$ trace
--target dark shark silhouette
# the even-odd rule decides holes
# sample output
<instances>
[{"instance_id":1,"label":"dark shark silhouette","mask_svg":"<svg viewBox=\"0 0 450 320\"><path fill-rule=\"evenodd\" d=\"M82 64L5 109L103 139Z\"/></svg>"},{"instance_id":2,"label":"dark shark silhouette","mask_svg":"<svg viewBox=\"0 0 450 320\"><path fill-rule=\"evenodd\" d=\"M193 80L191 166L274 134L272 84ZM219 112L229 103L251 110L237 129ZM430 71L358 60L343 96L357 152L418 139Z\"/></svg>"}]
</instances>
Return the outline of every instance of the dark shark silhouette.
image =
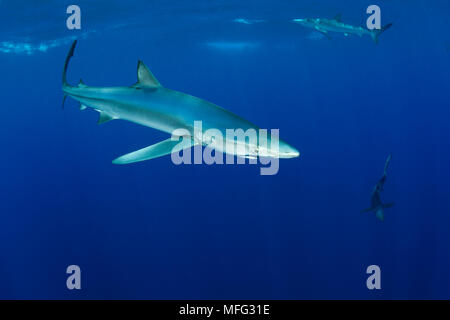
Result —
<instances>
[{"instance_id":1,"label":"dark shark silhouette","mask_svg":"<svg viewBox=\"0 0 450 320\"><path fill-rule=\"evenodd\" d=\"M381 200L381 191L383 191L384 184L386 180L387 176L387 169L392 158L391 153L386 160L383 174L381 178L376 185L372 193L371 202L371 206L361 212L368 212L375 211L376 217L382 221L384 220L384 209L392 207L394 203L383 204Z\"/></svg>"}]
</instances>

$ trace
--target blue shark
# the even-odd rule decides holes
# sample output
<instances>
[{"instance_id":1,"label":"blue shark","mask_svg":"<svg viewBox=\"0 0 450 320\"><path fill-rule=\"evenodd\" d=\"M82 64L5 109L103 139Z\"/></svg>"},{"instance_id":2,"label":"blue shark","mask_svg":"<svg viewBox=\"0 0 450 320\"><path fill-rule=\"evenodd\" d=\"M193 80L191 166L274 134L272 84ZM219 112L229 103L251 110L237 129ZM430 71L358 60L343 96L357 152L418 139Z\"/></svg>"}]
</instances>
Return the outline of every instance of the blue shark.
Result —
<instances>
[{"instance_id":1,"label":"blue shark","mask_svg":"<svg viewBox=\"0 0 450 320\"><path fill-rule=\"evenodd\" d=\"M234 52L241 52L246 50L255 49L259 48L262 45L258 42L240 42L216 41L214 42L207 42L206 44L208 47L220 50Z\"/></svg>"},{"instance_id":2,"label":"blue shark","mask_svg":"<svg viewBox=\"0 0 450 320\"><path fill-rule=\"evenodd\" d=\"M98 124L117 119L129 121L144 126L156 129L170 134L179 129L183 129L188 137L180 142L170 138L144 148L124 155L113 160L113 164L127 164L156 158L186 149L196 145L211 145L207 133L208 129L215 129L220 131L225 138L227 129L241 129L245 131L249 129L259 130L259 127L227 110L205 100L180 92L163 87L143 62L138 60L137 75L137 81L134 85L119 87L93 87L85 85L82 81L76 86L71 85L67 82L66 75L69 63L74 53L77 42L75 39L65 60L62 81L62 89L64 93L63 105L67 96L79 101L81 109L91 108L99 112ZM273 138L268 131L266 144L259 141L244 141L245 148L226 148L227 144L237 144L235 140L216 145L215 150L243 158L254 159L258 157L279 158L294 158L299 156L299 151L280 139L278 141L278 148L271 148L270 142ZM195 121L202 121L202 135L199 136L194 127Z\"/></svg>"},{"instance_id":3,"label":"blue shark","mask_svg":"<svg viewBox=\"0 0 450 320\"><path fill-rule=\"evenodd\" d=\"M384 170L381 178L375 186L372 193L371 202L371 206L363 211L361 213L374 211L377 218L382 221L384 220L384 209L394 206L394 203L383 203L381 200L381 191L383 191L384 186L387 176L387 170L389 165L392 158L391 153L387 158L385 164Z\"/></svg>"},{"instance_id":4,"label":"blue shark","mask_svg":"<svg viewBox=\"0 0 450 320\"><path fill-rule=\"evenodd\" d=\"M265 22L265 20L261 19L254 19L240 18L236 18L232 20L234 21L233 22L244 24L250 25L252 24Z\"/></svg>"},{"instance_id":5,"label":"blue shark","mask_svg":"<svg viewBox=\"0 0 450 320\"><path fill-rule=\"evenodd\" d=\"M329 39L331 39L329 32L341 33L347 36L350 34L354 34L359 36L368 35L372 38L375 43L378 43L378 39L380 35L386 30L392 26L392 23L387 24L380 29L369 30L369 29L359 26L355 26L341 22L341 14L337 14L333 19L319 18L309 18L293 19L292 21L306 27L311 28L319 32L325 36Z\"/></svg>"}]
</instances>

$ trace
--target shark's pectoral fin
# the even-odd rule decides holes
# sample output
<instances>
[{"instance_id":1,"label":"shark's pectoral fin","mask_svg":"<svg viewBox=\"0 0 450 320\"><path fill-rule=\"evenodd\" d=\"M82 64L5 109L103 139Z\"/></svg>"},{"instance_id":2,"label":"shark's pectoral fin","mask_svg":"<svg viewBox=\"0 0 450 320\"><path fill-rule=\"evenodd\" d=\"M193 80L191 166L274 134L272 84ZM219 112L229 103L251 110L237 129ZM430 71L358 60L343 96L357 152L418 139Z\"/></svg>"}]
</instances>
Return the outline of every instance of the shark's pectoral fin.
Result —
<instances>
[{"instance_id":1,"label":"shark's pectoral fin","mask_svg":"<svg viewBox=\"0 0 450 320\"><path fill-rule=\"evenodd\" d=\"M183 137L182 141L174 140L171 138L168 139L155 144L124 155L117 158L112 162L115 164L126 164L148 160L164 156L168 154L180 152L181 150L189 148L195 144L193 140L187 137Z\"/></svg>"},{"instance_id":2,"label":"shark's pectoral fin","mask_svg":"<svg viewBox=\"0 0 450 320\"><path fill-rule=\"evenodd\" d=\"M321 27L316 26L315 29L317 31L324 35L327 39L331 40L331 36L327 33L329 32L325 30L320 28Z\"/></svg>"},{"instance_id":3,"label":"shark's pectoral fin","mask_svg":"<svg viewBox=\"0 0 450 320\"><path fill-rule=\"evenodd\" d=\"M115 119L114 117L106 113L107 112L100 111L99 117L97 122L98 124L102 124L112 120ZM82 105L81 107L83 107Z\"/></svg>"}]
</instances>

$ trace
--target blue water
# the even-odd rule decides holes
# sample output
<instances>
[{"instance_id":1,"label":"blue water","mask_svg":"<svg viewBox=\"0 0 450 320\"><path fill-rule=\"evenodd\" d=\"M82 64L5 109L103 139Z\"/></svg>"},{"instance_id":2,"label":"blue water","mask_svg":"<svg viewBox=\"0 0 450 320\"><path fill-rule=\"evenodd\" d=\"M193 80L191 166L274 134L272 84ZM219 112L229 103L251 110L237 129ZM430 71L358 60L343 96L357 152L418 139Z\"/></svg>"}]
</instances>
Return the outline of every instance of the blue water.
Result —
<instances>
[{"instance_id":1,"label":"blue water","mask_svg":"<svg viewBox=\"0 0 450 320\"><path fill-rule=\"evenodd\" d=\"M393 27L381 35L377 46L367 37L333 35L332 41L288 20L295 18L341 16L345 22L365 26L366 9L373 1L281 1L277 0L239 1L76 1L82 12L82 30L72 32L65 27L67 1L4 1L0 1L0 68L1 72L0 165L0 298L78 299L83 298L216 299L343 299L450 298L449 137L450 5L448 1L377 1L382 13L382 24L393 22ZM173 165L169 156L126 166L111 165L113 158L168 138L163 132L118 120L98 126L96 111L79 111L77 103L69 99L62 111L61 75L64 59L73 37L80 39L68 75L70 83L77 83L81 76L86 84L94 86L132 85L136 80L136 60L143 59L163 86L207 99L265 128L280 128L280 136L302 153L298 159L282 159L278 175L261 177L258 165ZM372 189L381 176L387 154L393 155L382 199L397 204L386 211L385 222L378 221L373 213L359 213L369 206ZM78 264L82 271L82 290L66 289L66 266ZM366 289L366 267L373 264L381 266L381 290ZM249 24L234 19L259 20Z\"/></svg>"}]
</instances>

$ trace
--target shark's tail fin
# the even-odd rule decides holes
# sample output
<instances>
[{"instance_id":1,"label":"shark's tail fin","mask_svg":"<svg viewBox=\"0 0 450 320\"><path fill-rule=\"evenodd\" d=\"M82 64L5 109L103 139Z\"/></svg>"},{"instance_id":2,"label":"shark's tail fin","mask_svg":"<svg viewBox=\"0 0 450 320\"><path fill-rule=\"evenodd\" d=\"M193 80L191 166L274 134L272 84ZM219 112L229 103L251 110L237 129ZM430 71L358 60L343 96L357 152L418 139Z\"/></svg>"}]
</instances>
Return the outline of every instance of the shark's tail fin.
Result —
<instances>
[{"instance_id":1,"label":"shark's tail fin","mask_svg":"<svg viewBox=\"0 0 450 320\"><path fill-rule=\"evenodd\" d=\"M379 220L384 221L384 212L383 208L379 208L376 212L376 216Z\"/></svg>"},{"instance_id":2,"label":"shark's tail fin","mask_svg":"<svg viewBox=\"0 0 450 320\"><path fill-rule=\"evenodd\" d=\"M393 204L395 203L386 203L388 204L384 204L376 210L376 216L379 220L383 221L384 219L384 209L389 208L395 205Z\"/></svg>"},{"instance_id":3,"label":"shark's tail fin","mask_svg":"<svg viewBox=\"0 0 450 320\"><path fill-rule=\"evenodd\" d=\"M390 23L384 26L380 29L376 29L372 30L371 35L371 36L373 40L377 45L378 41L378 37L386 30L389 29L392 25L392 23Z\"/></svg>"},{"instance_id":4,"label":"shark's tail fin","mask_svg":"<svg viewBox=\"0 0 450 320\"><path fill-rule=\"evenodd\" d=\"M68 66L70 59L73 55L77 42L77 40L74 40L68 53L65 61L64 68L63 72L62 79L63 86L69 86L66 79L66 74Z\"/></svg>"}]
</instances>

